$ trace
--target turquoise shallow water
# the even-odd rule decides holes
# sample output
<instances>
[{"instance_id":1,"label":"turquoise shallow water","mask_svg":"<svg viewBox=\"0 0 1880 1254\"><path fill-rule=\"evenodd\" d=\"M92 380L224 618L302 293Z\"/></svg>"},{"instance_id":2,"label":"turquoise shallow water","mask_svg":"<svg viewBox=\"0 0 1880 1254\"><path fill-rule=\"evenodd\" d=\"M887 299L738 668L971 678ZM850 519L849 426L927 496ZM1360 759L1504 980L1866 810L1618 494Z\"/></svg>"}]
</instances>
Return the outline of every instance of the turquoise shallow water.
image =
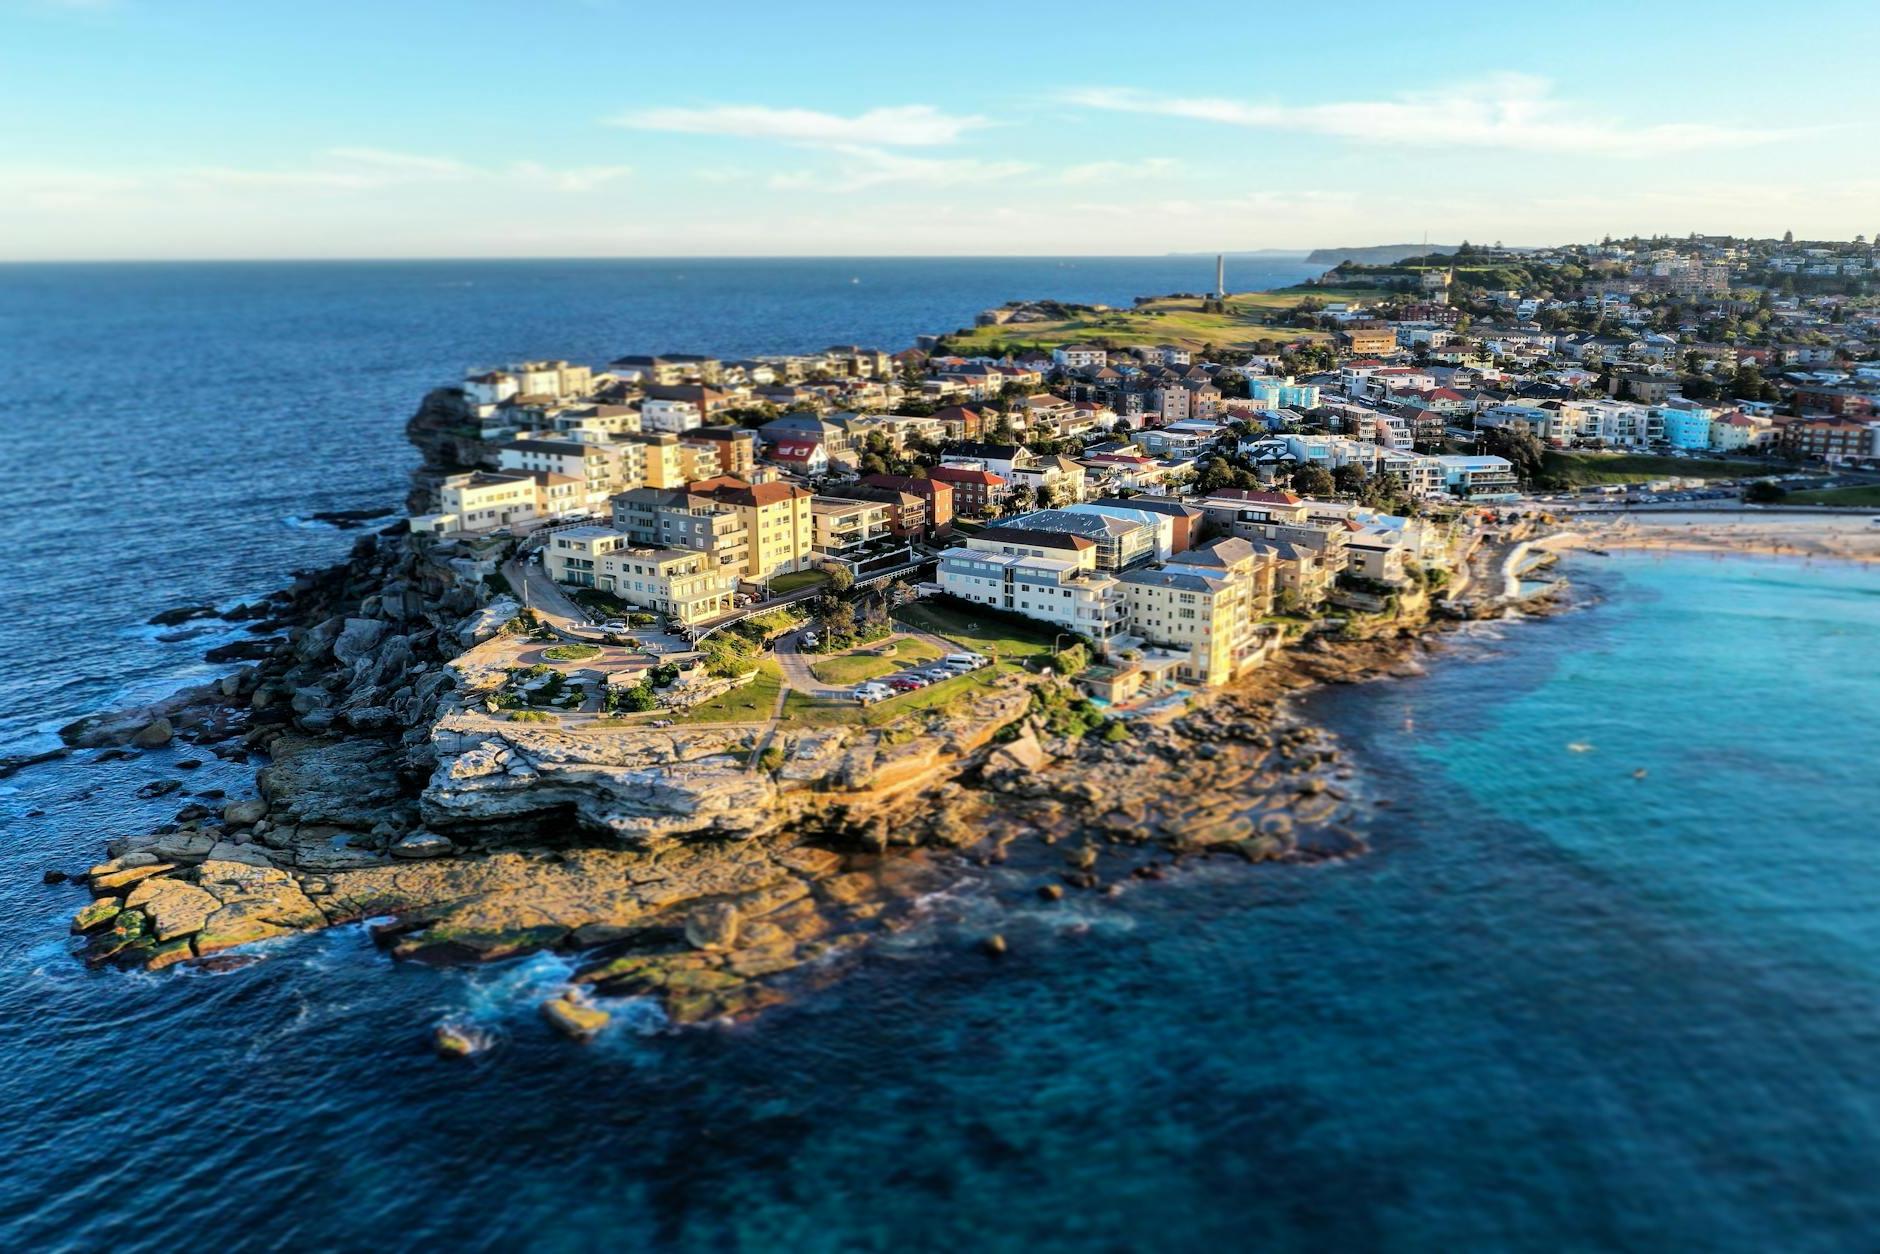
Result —
<instances>
[{"instance_id":1,"label":"turquoise shallow water","mask_svg":"<svg viewBox=\"0 0 1880 1254\"><path fill-rule=\"evenodd\" d=\"M1113 901L1037 902L1021 869L968 880L844 979L750 1026L666 1035L641 1011L585 1052L550 1037L532 1007L562 971L553 958L458 973L391 964L354 928L278 944L246 970L156 977L86 972L71 959L63 925L85 894L39 883L44 868L88 866L107 837L162 821L177 805L131 797L177 754L114 764L55 763L0 780L0 1249L403 1248L929 1249L1868 1250L1880 1222L1880 1122L1873 1071L1880 1049L1880 769L1880 571L1760 560L1578 558L1571 574L1590 603L1569 615L1459 634L1426 678L1327 691L1305 707L1340 733L1374 801L1369 857L1311 870L1206 862ZM224 267L0 267L0 338L41 363L108 357L109 371L28 371L9 399L8 469L32 466L30 505L0 518L0 752L44 743L44 729L124 692L167 689L208 640L162 642L137 625L153 611L201 594L226 602L276 586L290 566L337 559L350 539L282 519L397 501L408 456L399 428L419 390L469 362L560 350L591 357L651 346L763 351L858 339L894 344L1020 293L1115 301L1192 282L1179 258L1085 262L526 263ZM444 1015L480 1017L503 1036L499 1050L467 1068L432 1059L424 1036ZM190 787L245 790L249 771L210 763ZM971 944L993 926L1013 940L1010 958L988 963Z\"/></svg>"}]
</instances>

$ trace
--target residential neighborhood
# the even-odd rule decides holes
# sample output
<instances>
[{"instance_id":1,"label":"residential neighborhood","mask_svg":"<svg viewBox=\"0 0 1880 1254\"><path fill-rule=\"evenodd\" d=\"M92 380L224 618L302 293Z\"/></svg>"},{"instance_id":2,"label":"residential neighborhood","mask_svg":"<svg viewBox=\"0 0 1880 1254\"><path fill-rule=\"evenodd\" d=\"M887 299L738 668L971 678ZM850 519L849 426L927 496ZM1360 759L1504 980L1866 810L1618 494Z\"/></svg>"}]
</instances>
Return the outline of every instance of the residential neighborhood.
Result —
<instances>
[{"instance_id":1,"label":"residential neighborhood","mask_svg":"<svg viewBox=\"0 0 1880 1254\"><path fill-rule=\"evenodd\" d=\"M552 595L572 597L571 631L625 623L672 633L678 652L779 606L815 611L794 647L812 652L862 646L892 633L885 616L911 599L1027 624L1100 674L1104 696L1230 684L1304 633L1429 602L1462 581L1484 534L1525 510L1570 508L1576 495L1644 502L1805 488L1834 493L1880 466L1880 309L1870 289L1874 248L1691 237L1524 250L1467 246L1386 265L1340 263L1313 282L1260 297L1257 338L1222 344L1153 336L1173 298L1140 297L1135 312L1052 306L1048 323L1013 305L897 353L859 345L751 359L678 352L630 354L590 366L548 359L477 368L430 397L411 428L436 473L411 529L444 537L514 541ZM838 692L804 680L822 698L883 699L877 682ZM1224 282L1205 307L1238 316ZM1080 317L1112 333L1076 335Z\"/></svg>"}]
</instances>

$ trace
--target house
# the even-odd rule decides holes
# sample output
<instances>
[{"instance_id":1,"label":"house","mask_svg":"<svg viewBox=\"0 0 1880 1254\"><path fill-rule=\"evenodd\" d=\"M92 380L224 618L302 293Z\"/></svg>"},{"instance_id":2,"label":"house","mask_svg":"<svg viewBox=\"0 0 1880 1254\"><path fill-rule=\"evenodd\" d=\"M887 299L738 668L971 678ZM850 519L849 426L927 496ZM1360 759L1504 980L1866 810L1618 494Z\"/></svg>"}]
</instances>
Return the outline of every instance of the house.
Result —
<instances>
[{"instance_id":1,"label":"house","mask_svg":"<svg viewBox=\"0 0 1880 1254\"><path fill-rule=\"evenodd\" d=\"M1087 503L1099 507L1115 507L1157 515L1168 520L1168 555L1163 556L1165 561L1193 547L1200 537L1200 532L1205 520L1204 511L1169 497L1140 495L1127 498L1103 497Z\"/></svg>"},{"instance_id":2,"label":"house","mask_svg":"<svg viewBox=\"0 0 1880 1254\"><path fill-rule=\"evenodd\" d=\"M1193 682L1214 686L1229 682L1263 660L1272 633L1261 625L1261 618L1271 610L1275 568L1270 558L1242 540L1227 540L1183 556L1185 560L1158 568L1127 571L1116 577L1123 590L1128 635L1148 644L1177 651L1182 657L1178 672Z\"/></svg>"},{"instance_id":3,"label":"house","mask_svg":"<svg viewBox=\"0 0 1880 1254\"><path fill-rule=\"evenodd\" d=\"M556 440L529 436L503 443L498 450L498 469L511 472L542 472L572 480L581 485L581 508L599 511L604 510L608 496L625 486L621 455L608 446L584 442Z\"/></svg>"},{"instance_id":4,"label":"house","mask_svg":"<svg viewBox=\"0 0 1880 1254\"><path fill-rule=\"evenodd\" d=\"M948 486L952 490L955 515L980 516L999 511L1010 492L1010 484L1006 478L980 466L943 464L928 471L930 479Z\"/></svg>"},{"instance_id":5,"label":"house","mask_svg":"<svg viewBox=\"0 0 1880 1254\"><path fill-rule=\"evenodd\" d=\"M788 439L772 444L767 451L766 459L786 469L807 477L816 477L828 473L830 466L829 454L821 441L812 439Z\"/></svg>"},{"instance_id":6,"label":"house","mask_svg":"<svg viewBox=\"0 0 1880 1254\"><path fill-rule=\"evenodd\" d=\"M1841 417L1795 419L1777 428L1776 446L1783 454L1799 458L1836 463L1879 456L1880 423Z\"/></svg>"},{"instance_id":7,"label":"house","mask_svg":"<svg viewBox=\"0 0 1880 1254\"><path fill-rule=\"evenodd\" d=\"M1082 464L1066 456L1052 455L1033 459L1031 463L1014 466L1006 475L1014 487L1023 486L1030 488L1038 502L1071 504L1083 499L1086 473Z\"/></svg>"},{"instance_id":8,"label":"house","mask_svg":"<svg viewBox=\"0 0 1880 1254\"><path fill-rule=\"evenodd\" d=\"M1055 348L1052 353L1052 360L1055 366L1061 369L1070 370L1105 366L1108 356L1106 350L1088 344L1072 344Z\"/></svg>"},{"instance_id":9,"label":"house","mask_svg":"<svg viewBox=\"0 0 1880 1254\"><path fill-rule=\"evenodd\" d=\"M1009 478L1013 470L1019 467L1037 465L1038 458L1022 445L997 444L974 441L961 441L950 445L942 451L940 461L942 466L963 466L984 469Z\"/></svg>"},{"instance_id":10,"label":"house","mask_svg":"<svg viewBox=\"0 0 1880 1254\"><path fill-rule=\"evenodd\" d=\"M856 501L879 505L886 510L886 531L900 539L923 540L930 530L927 516L929 496L864 482L859 482L824 489L819 499Z\"/></svg>"},{"instance_id":11,"label":"house","mask_svg":"<svg viewBox=\"0 0 1880 1254\"><path fill-rule=\"evenodd\" d=\"M681 433L703 426L704 417L697 404L688 400L648 398L642 403L641 416L642 428L647 431Z\"/></svg>"},{"instance_id":12,"label":"house","mask_svg":"<svg viewBox=\"0 0 1880 1254\"><path fill-rule=\"evenodd\" d=\"M477 471L447 476L438 484L438 513L414 516L412 530L445 532L454 531L477 532L586 512L585 485L581 479L542 471L495 472Z\"/></svg>"},{"instance_id":13,"label":"house","mask_svg":"<svg viewBox=\"0 0 1880 1254\"><path fill-rule=\"evenodd\" d=\"M709 451L716 465L716 469L701 477L712 477L717 475L748 476L756 465L757 434L742 427L698 427L683 433L680 442L685 445Z\"/></svg>"}]
</instances>

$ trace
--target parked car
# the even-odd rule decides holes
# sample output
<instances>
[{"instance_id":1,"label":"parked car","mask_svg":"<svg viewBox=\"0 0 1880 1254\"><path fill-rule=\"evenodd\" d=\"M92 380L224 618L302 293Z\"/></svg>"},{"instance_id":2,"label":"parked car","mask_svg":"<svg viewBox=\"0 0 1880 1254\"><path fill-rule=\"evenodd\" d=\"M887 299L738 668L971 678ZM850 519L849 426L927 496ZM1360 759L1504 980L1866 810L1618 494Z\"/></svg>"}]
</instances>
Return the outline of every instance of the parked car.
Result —
<instances>
[{"instance_id":1,"label":"parked car","mask_svg":"<svg viewBox=\"0 0 1880 1254\"><path fill-rule=\"evenodd\" d=\"M878 682L869 682L860 686L855 690L854 694L858 702L865 705L887 699L895 694L894 690Z\"/></svg>"},{"instance_id":2,"label":"parked car","mask_svg":"<svg viewBox=\"0 0 1880 1254\"><path fill-rule=\"evenodd\" d=\"M977 669L988 664L989 659L983 655L975 653L960 653L949 655L942 660L942 665L952 668L962 668L968 670Z\"/></svg>"},{"instance_id":3,"label":"parked car","mask_svg":"<svg viewBox=\"0 0 1880 1254\"><path fill-rule=\"evenodd\" d=\"M901 674L889 678L886 682L889 687L901 691L913 691L928 686L929 681L921 676L910 674Z\"/></svg>"}]
</instances>

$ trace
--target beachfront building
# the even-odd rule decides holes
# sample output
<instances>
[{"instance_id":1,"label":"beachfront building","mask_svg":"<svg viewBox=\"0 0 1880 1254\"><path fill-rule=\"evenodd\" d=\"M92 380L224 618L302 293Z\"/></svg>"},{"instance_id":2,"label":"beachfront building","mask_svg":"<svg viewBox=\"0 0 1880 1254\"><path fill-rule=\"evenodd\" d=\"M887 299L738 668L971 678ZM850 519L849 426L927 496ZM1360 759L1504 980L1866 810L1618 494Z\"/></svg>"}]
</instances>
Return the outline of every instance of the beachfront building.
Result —
<instances>
[{"instance_id":1,"label":"beachfront building","mask_svg":"<svg viewBox=\"0 0 1880 1254\"><path fill-rule=\"evenodd\" d=\"M581 526L555 533L544 551L544 570L558 583L604 591L637 608L668 616L682 626L694 626L733 609L737 575L721 568L709 554L687 549L636 548L627 534L607 527Z\"/></svg>"},{"instance_id":2,"label":"beachfront building","mask_svg":"<svg viewBox=\"0 0 1880 1254\"><path fill-rule=\"evenodd\" d=\"M1078 557L1047 556L1038 551L994 552L977 545L946 550L938 560L936 578L943 591L963 600L1025 615L1091 639L1101 645L1120 629L1126 612L1116 577L1089 568Z\"/></svg>"},{"instance_id":3,"label":"beachfront building","mask_svg":"<svg viewBox=\"0 0 1880 1254\"><path fill-rule=\"evenodd\" d=\"M1124 592L1127 635L1145 644L1181 654L1178 672L1185 680L1210 686L1226 684L1264 658L1271 633L1262 628L1260 618L1271 610L1275 565L1270 557L1245 540L1227 539L1184 555L1182 561L1159 567L1127 571L1116 577Z\"/></svg>"},{"instance_id":4,"label":"beachfront building","mask_svg":"<svg viewBox=\"0 0 1880 1254\"><path fill-rule=\"evenodd\" d=\"M1519 487L1512 465L1507 459L1490 455L1443 455L1435 459L1443 466L1445 487L1449 494L1464 500L1493 502L1518 499Z\"/></svg>"}]
</instances>

